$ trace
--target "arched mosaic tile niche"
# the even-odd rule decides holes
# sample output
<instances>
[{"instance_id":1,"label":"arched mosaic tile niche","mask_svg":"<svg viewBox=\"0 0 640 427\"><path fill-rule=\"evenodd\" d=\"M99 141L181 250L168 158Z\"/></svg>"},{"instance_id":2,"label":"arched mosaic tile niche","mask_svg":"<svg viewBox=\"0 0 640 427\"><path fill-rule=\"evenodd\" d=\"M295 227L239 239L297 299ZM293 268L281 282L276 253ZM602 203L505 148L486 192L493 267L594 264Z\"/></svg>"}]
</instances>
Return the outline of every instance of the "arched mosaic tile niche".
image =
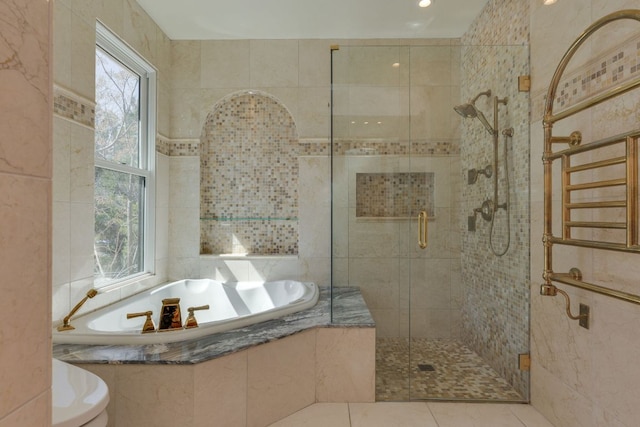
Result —
<instances>
[{"instance_id":1,"label":"arched mosaic tile niche","mask_svg":"<svg viewBox=\"0 0 640 427\"><path fill-rule=\"evenodd\" d=\"M201 254L211 254L293 255L298 253L298 138L295 122L285 106L269 94L253 91L244 91L229 95L217 103L206 119L201 136L200 151L201 167L200 194Z\"/></svg>"}]
</instances>

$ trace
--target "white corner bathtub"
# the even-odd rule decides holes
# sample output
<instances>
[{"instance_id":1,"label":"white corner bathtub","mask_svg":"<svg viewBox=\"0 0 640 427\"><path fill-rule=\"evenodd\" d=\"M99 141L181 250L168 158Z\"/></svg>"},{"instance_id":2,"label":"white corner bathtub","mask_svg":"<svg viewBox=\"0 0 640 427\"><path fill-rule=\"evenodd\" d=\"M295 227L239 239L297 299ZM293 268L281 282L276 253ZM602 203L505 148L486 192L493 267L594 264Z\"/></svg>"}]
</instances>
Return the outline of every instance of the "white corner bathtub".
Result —
<instances>
[{"instance_id":1,"label":"white corner bathtub","mask_svg":"<svg viewBox=\"0 0 640 427\"><path fill-rule=\"evenodd\" d=\"M315 306L319 296L319 290L315 284L286 280L270 282L234 282L224 283L209 279L185 279L156 287L90 313L71 319L70 323L76 329L60 332L53 328L53 344L84 344L107 345L130 344L153 344L174 342L197 338L246 326L300 311ZM153 311L152 318L157 328L159 323L162 300L168 298L179 298L182 317L182 324L185 325L189 307L209 305L210 309L196 311L195 315L199 326L195 328L146 333L140 333L146 317L127 319L127 313Z\"/></svg>"}]
</instances>

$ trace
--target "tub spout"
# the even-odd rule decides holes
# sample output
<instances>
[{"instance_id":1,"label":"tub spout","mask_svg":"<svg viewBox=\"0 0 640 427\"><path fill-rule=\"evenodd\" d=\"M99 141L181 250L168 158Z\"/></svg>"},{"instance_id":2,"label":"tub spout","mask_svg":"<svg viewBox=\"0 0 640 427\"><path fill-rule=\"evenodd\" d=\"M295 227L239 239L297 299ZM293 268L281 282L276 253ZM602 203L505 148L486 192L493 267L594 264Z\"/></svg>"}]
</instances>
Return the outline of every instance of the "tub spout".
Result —
<instances>
[{"instance_id":1,"label":"tub spout","mask_svg":"<svg viewBox=\"0 0 640 427\"><path fill-rule=\"evenodd\" d=\"M183 329L182 324L182 320L180 306L180 298L167 298L162 300L163 305L162 306L160 316L160 322L158 327L158 331L165 331Z\"/></svg>"},{"instance_id":2,"label":"tub spout","mask_svg":"<svg viewBox=\"0 0 640 427\"><path fill-rule=\"evenodd\" d=\"M184 327L186 329L198 327L198 324L194 314L195 309L196 310L207 310L211 307L208 305L204 305L202 306L194 307L190 307L186 310L188 310L188 316Z\"/></svg>"}]
</instances>

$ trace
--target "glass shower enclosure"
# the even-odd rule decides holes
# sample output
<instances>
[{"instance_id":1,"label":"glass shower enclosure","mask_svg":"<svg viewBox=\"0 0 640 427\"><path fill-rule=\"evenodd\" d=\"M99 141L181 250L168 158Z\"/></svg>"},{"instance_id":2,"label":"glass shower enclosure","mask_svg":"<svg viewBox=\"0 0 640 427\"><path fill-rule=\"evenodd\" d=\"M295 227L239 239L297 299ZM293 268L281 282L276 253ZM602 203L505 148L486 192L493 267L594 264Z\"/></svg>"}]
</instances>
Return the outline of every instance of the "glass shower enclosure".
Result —
<instances>
[{"instance_id":1,"label":"glass shower enclosure","mask_svg":"<svg viewBox=\"0 0 640 427\"><path fill-rule=\"evenodd\" d=\"M476 364L491 370L481 358L462 343L464 297L461 224L468 214L462 211L463 179L461 160L461 119L452 109L461 100L461 59L464 48L451 42L429 45L342 45L331 49L332 71L331 135L332 213L332 287L354 286L359 288L376 323L376 399L398 401L436 399L485 400L491 396L469 393L469 384L462 383L464 366ZM523 400L504 379L494 374L497 387L507 390L501 400ZM481 377L472 377L472 381L491 381Z\"/></svg>"}]
</instances>

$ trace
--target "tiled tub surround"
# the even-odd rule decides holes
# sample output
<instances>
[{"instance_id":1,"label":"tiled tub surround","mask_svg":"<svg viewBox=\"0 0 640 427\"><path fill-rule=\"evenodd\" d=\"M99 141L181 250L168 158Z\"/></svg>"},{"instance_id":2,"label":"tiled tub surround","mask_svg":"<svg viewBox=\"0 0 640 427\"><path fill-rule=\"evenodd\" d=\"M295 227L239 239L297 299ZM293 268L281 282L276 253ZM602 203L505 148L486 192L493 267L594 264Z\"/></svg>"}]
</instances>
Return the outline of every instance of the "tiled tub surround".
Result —
<instances>
[{"instance_id":1,"label":"tiled tub surround","mask_svg":"<svg viewBox=\"0 0 640 427\"><path fill-rule=\"evenodd\" d=\"M54 345L54 357L72 363L79 363L105 380L110 388L111 402L108 408L111 425L162 425L169 419L178 419L186 426L265 426L315 402L371 402L375 400L375 327L358 289L352 288L334 290L334 303L344 315L330 322L329 291L325 288L317 305L311 309L248 327L195 340L176 343L136 346Z\"/></svg>"},{"instance_id":2,"label":"tiled tub surround","mask_svg":"<svg viewBox=\"0 0 640 427\"><path fill-rule=\"evenodd\" d=\"M240 253L293 255L298 253L298 138L296 126L290 113L278 100L268 94L251 91L230 94L216 104L204 123L200 146L200 194L201 254L236 254Z\"/></svg>"}]
</instances>

